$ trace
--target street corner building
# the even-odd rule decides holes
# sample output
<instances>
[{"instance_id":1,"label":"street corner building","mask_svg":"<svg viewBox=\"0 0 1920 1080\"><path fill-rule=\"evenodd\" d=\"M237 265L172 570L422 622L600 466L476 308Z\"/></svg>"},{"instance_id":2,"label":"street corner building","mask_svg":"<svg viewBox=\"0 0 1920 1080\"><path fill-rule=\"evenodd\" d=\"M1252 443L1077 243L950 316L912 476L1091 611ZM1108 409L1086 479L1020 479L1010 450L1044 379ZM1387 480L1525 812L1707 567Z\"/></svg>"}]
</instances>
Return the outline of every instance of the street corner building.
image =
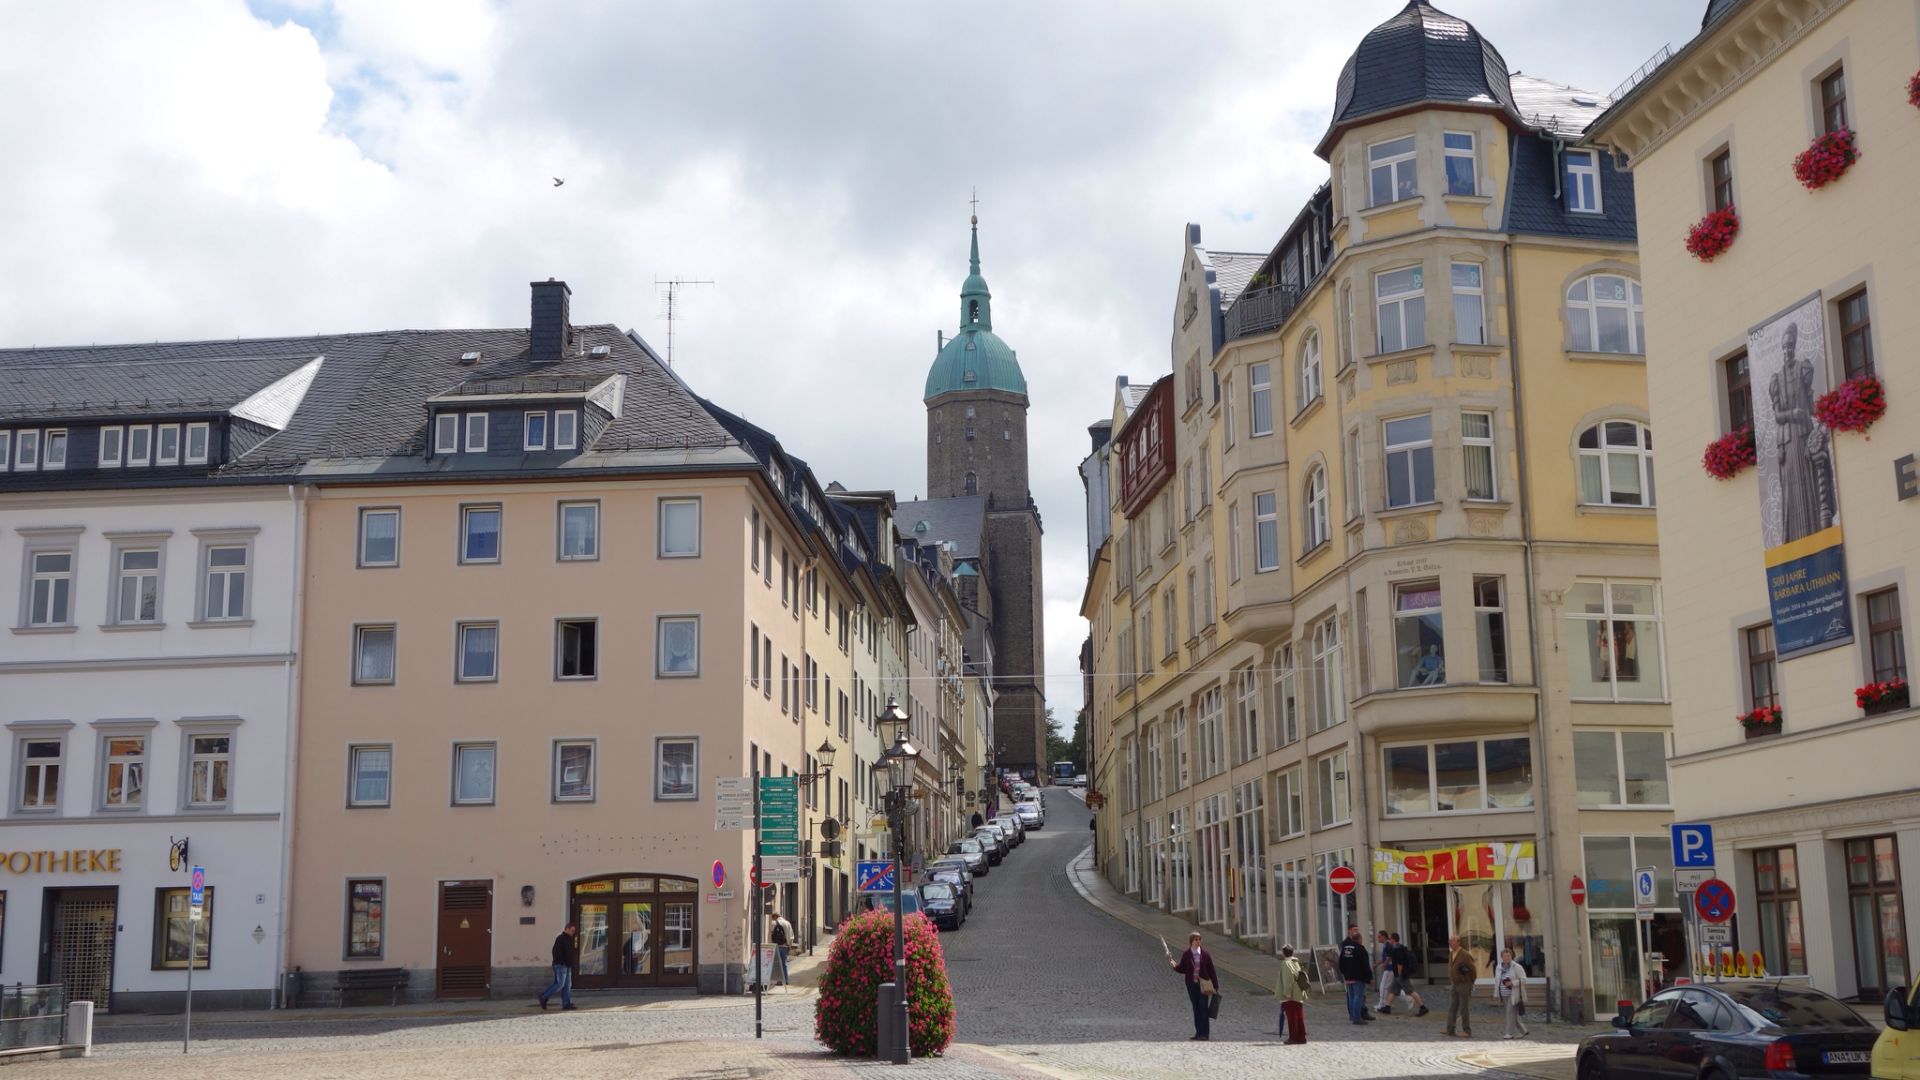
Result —
<instances>
[{"instance_id":1,"label":"street corner building","mask_svg":"<svg viewBox=\"0 0 1920 1080\"><path fill-rule=\"evenodd\" d=\"M1482 994L1500 949L1513 948L1543 1002L1578 1016L1689 973L1669 860L1671 699L1647 379L1656 358L1644 326L1633 178L1587 137L1605 96L1519 72L1470 23L1416 1L1365 35L1341 72L1319 153L1329 169L1269 252L1211 251L1194 225L1181 236L1168 369L1143 380L1122 377L1081 470L1089 496L1088 677L1100 870L1131 896L1266 949L1291 944L1326 963L1349 923L1400 934L1413 953L1415 981L1445 983L1448 937L1458 934L1480 962ZM1629 884L1633 867L1663 866L1648 948L1640 947ZM1591 890L1584 908L1569 897L1576 876Z\"/></svg>"},{"instance_id":2,"label":"street corner building","mask_svg":"<svg viewBox=\"0 0 1920 1080\"><path fill-rule=\"evenodd\" d=\"M0 783L0 974L116 1010L178 1007L190 957L202 1006L320 1005L533 994L551 978L550 944L567 922L579 925L576 987L740 991L747 964L754 832L717 790L723 778L797 776L800 842L765 894L811 944L853 909L852 860L881 850L878 717L892 698L941 728L924 844L943 843L959 828L991 738L991 687L968 667L955 565L900 532L892 493L824 485L772 435L695 393L634 333L573 322L567 283L532 282L526 326L0 352L0 558L17 565L0 689L9 764ZM205 867L203 919L190 918L188 867ZM910 679L908 656L924 657L925 679Z\"/></svg>"},{"instance_id":3,"label":"street corner building","mask_svg":"<svg viewBox=\"0 0 1920 1080\"><path fill-rule=\"evenodd\" d=\"M1920 554L1920 482L1912 417L1920 406L1920 369L1906 351L1920 229L1909 203L1916 142L1920 39L1912 6L1852 0L1713 0L1696 37L1632 84L1593 127L1593 137L1630 167L1638 187L1648 331L1664 361L1647 370L1654 425L1665 441L1659 468L1661 564L1669 580L1688 583L1667 600L1675 742L1671 768L1676 816L1712 828L1711 873L1734 889L1731 945L1773 974L1807 980L1823 991L1874 1003L1913 979L1911 915L1920 910L1920 781L1913 766L1920 722L1907 681L1912 657L1904 630Z\"/></svg>"}]
</instances>

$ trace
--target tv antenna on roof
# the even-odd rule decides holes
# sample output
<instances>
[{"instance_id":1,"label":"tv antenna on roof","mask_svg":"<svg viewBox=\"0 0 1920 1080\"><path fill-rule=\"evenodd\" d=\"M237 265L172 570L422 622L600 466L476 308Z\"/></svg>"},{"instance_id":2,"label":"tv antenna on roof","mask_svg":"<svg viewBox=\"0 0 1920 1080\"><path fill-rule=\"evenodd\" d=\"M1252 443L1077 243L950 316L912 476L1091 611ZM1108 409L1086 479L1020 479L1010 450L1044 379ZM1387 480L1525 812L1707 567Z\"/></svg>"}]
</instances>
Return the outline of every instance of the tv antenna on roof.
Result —
<instances>
[{"instance_id":1,"label":"tv antenna on roof","mask_svg":"<svg viewBox=\"0 0 1920 1080\"><path fill-rule=\"evenodd\" d=\"M667 322L667 337L666 358L669 368L673 363L674 323L685 316L680 313L679 294L683 289L694 286L713 285L713 280L675 277L670 279L656 279L656 287L660 289L660 308L658 317Z\"/></svg>"}]
</instances>

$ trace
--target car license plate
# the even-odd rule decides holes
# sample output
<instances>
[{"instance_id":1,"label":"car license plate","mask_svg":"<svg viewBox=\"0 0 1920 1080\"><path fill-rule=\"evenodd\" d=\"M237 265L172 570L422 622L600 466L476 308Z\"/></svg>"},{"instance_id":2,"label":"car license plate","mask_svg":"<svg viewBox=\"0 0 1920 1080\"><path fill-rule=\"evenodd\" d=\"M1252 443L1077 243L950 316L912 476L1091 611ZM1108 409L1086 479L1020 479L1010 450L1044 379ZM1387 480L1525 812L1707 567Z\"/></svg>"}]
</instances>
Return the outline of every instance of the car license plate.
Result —
<instances>
[{"instance_id":1,"label":"car license plate","mask_svg":"<svg viewBox=\"0 0 1920 1080\"><path fill-rule=\"evenodd\" d=\"M1823 1052L1823 1061L1828 1064L1869 1064L1871 1060L1871 1052L1862 1050L1842 1050Z\"/></svg>"}]
</instances>

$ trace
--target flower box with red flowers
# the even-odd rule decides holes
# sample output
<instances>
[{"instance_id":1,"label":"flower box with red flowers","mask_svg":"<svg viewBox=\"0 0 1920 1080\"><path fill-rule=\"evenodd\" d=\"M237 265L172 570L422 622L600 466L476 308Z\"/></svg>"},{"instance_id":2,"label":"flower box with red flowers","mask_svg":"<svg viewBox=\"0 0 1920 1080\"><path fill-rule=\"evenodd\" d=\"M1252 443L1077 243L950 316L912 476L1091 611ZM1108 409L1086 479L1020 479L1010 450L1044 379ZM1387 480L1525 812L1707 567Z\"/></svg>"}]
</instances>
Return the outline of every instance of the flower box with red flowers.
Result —
<instances>
[{"instance_id":1,"label":"flower box with red flowers","mask_svg":"<svg viewBox=\"0 0 1920 1080\"><path fill-rule=\"evenodd\" d=\"M1736 208L1729 206L1711 212L1689 229L1686 241L1687 250L1696 258L1704 262L1709 261L1726 251L1731 245L1738 233L1740 224Z\"/></svg>"},{"instance_id":2,"label":"flower box with red flowers","mask_svg":"<svg viewBox=\"0 0 1920 1080\"><path fill-rule=\"evenodd\" d=\"M1908 82L1908 98L1910 105L1920 109L1920 73L1916 73Z\"/></svg>"},{"instance_id":3,"label":"flower box with red flowers","mask_svg":"<svg viewBox=\"0 0 1920 1080\"><path fill-rule=\"evenodd\" d=\"M1909 690L1907 682L1903 677L1889 680L1872 682L1855 690L1856 704L1865 714L1869 716L1907 708L1909 704Z\"/></svg>"},{"instance_id":4,"label":"flower box with red flowers","mask_svg":"<svg viewBox=\"0 0 1920 1080\"><path fill-rule=\"evenodd\" d=\"M1808 190L1816 190L1840 178L1861 156L1855 135L1850 129L1841 128L1817 137L1809 148L1795 157L1793 165L1794 175Z\"/></svg>"},{"instance_id":5,"label":"flower box with red flowers","mask_svg":"<svg viewBox=\"0 0 1920 1080\"><path fill-rule=\"evenodd\" d=\"M1864 432L1885 414L1887 403L1881 382L1874 375L1861 375L1848 380L1817 398L1814 410L1816 418L1832 432Z\"/></svg>"},{"instance_id":6,"label":"flower box with red flowers","mask_svg":"<svg viewBox=\"0 0 1920 1080\"><path fill-rule=\"evenodd\" d=\"M1753 431L1751 425L1745 425L1709 444L1703 456L1702 466L1708 474L1716 479L1727 480L1757 462L1757 452Z\"/></svg>"},{"instance_id":7,"label":"flower box with red flowers","mask_svg":"<svg viewBox=\"0 0 1920 1080\"><path fill-rule=\"evenodd\" d=\"M1738 721L1745 730L1748 738L1779 733L1783 725L1784 715L1783 708L1776 706L1761 706L1738 716Z\"/></svg>"}]
</instances>

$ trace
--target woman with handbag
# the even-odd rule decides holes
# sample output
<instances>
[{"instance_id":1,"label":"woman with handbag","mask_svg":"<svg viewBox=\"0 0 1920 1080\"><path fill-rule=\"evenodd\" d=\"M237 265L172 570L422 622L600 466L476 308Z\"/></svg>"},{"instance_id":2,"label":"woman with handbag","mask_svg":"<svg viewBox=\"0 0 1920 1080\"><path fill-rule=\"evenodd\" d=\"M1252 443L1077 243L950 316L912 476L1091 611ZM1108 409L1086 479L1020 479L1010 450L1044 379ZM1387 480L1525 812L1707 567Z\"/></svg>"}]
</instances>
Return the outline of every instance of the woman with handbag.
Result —
<instances>
[{"instance_id":1,"label":"woman with handbag","mask_svg":"<svg viewBox=\"0 0 1920 1080\"><path fill-rule=\"evenodd\" d=\"M1515 961L1513 949L1503 949L1500 955L1500 961L1494 972L1494 983L1498 999L1504 1008L1505 1022L1504 1039L1510 1040L1530 1035L1530 1031L1524 1023L1526 970Z\"/></svg>"},{"instance_id":2,"label":"woman with handbag","mask_svg":"<svg viewBox=\"0 0 1920 1080\"><path fill-rule=\"evenodd\" d=\"M1173 971L1183 975L1192 1008L1195 1033L1190 1041L1208 1041L1210 1030L1209 1000L1217 994L1218 980L1212 956L1201 946L1202 936L1196 931L1189 936L1188 948L1177 957L1169 961Z\"/></svg>"},{"instance_id":3,"label":"woman with handbag","mask_svg":"<svg viewBox=\"0 0 1920 1080\"><path fill-rule=\"evenodd\" d=\"M1287 1044L1306 1044L1303 1004L1306 1000L1308 983L1306 970L1294 953L1294 948L1291 944L1282 946L1279 972L1275 992L1281 1006L1279 1033Z\"/></svg>"}]
</instances>

